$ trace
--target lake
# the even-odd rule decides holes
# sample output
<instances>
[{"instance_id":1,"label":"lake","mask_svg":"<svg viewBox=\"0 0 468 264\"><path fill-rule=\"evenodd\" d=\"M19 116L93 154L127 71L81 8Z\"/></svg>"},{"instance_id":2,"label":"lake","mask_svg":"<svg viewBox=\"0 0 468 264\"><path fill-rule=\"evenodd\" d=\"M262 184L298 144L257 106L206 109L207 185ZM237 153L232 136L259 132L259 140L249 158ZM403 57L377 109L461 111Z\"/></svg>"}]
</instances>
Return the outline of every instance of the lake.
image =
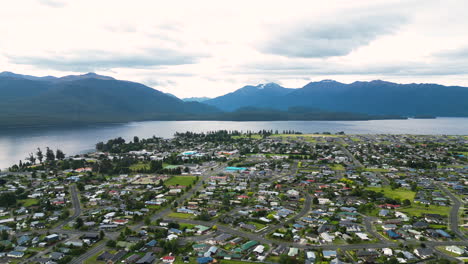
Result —
<instances>
[{"instance_id":1,"label":"lake","mask_svg":"<svg viewBox=\"0 0 468 264\"><path fill-rule=\"evenodd\" d=\"M60 148L68 155L92 151L96 143L100 141L106 141L111 138L122 137L129 140L136 136L143 138L155 136L167 138L172 137L175 132L183 132L187 131L202 132L225 129L229 130L256 131L264 129L269 130L293 130L305 133L326 132L334 133L343 131L347 134L431 134L468 135L468 118L439 118L433 119L383 120L361 121L289 121L241 122L219 121L158 121L134 122L122 124L100 125L90 125L79 127L14 128L0 129L0 168L6 168L27 157L28 153L34 152L38 146L44 150L47 146L53 149Z\"/></svg>"}]
</instances>

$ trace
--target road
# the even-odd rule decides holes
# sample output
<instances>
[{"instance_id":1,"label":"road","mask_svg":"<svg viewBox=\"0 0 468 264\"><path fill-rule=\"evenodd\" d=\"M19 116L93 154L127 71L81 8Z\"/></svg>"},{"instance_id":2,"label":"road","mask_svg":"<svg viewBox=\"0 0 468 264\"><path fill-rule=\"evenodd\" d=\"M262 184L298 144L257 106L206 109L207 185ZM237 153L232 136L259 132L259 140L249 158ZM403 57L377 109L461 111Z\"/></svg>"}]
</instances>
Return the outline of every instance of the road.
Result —
<instances>
[{"instance_id":1,"label":"road","mask_svg":"<svg viewBox=\"0 0 468 264\"><path fill-rule=\"evenodd\" d=\"M466 239L465 235L459 228L459 214L462 203L455 195L440 183L435 183L438 187L441 190L450 198L452 203L452 207L449 216L449 225L450 229L456 236L465 241L466 241Z\"/></svg>"},{"instance_id":2,"label":"road","mask_svg":"<svg viewBox=\"0 0 468 264\"><path fill-rule=\"evenodd\" d=\"M235 228L219 223L215 220L207 221L203 221L188 219L172 218L167 215L173 210L169 207L156 213L152 218L154 220L159 218L176 221L180 223L186 223L196 225L217 226L217 233L228 233L235 236L244 237L251 240L255 240L263 244L282 245L286 247L295 247L305 249L311 249L334 250L341 249L346 251L353 250L375 248L397 247L398 244L388 240L375 231L373 226L374 218L366 216L363 216L365 228L369 233L381 241L369 244L350 244L344 245L322 244L304 244L266 238L265 235L284 224L284 223L272 226L257 234ZM109 238L115 240L118 236L118 232L106 233L106 238L95 245L85 253L74 259L69 263L73 264L79 264L106 249L106 242ZM85 232L66 230L61 229L65 224L77 218L81 213L81 208L79 201L78 193L75 186L70 187L74 209L74 214L58 227L53 230L55 231L76 236ZM216 166L213 171L209 171L200 177L199 181L191 189L175 200L180 204L189 199L199 190L203 187L205 180L223 170L223 165ZM439 186L453 201L454 204L452 208L450 220L452 230L458 237L461 233L458 229L458 212L461 205L460 201L443 186ZM301 211L286 222L291 222L304 216L310 211L312 203L312 197L307 193L305 193L305 201ZM438 246L456 245L461 246L468 246L468 242L465 240L461 241L429 241L423 242L429 247L434 249ZM213 234L192 237L186 239L192 241L199 241L213 235ZM403 245L419 245L419 241L403 241ZM454 260L454 258L446 255L442 252L436 251L436 255ZM143 223L129 227L134 231L142 227Z\"/></svg>"},{"instance_id":3,"label":"road","mask_svg":"<svg viewBox=\"0 0 468 264\"><path fill-rule=\"evenodd\" d=\"M73 215L64 221L55 228L56 229L60 229L69 223L73 221L79 217L80 216L82 212L81 205L79 197L77 188L75 184L72 184L70 187L71 201L72 201L73 209Z\"/></svg>"},{"instance_id":4,"label":"road","mask_svg":"<svg viewBox=\"0 0 468 264\"><path fill-rule=\"evenodd\" d=\"M352 153L344 146L345 142L344 143L343 139L339 138L341 145L339 142L338 145L343 152L347 155L349 159L353 161L354 165L360 167L365 168L365 167L360 161L356 159ZM390 181L384 176L379 172L374 172L381 180L384 186L385 185L390 185Z\"/></svg>"},{"instance_id":5,"label":"road","mask_svg":"<svg viewBox=\"0 0 468 264\"><path fill-rule=\"evenodd\" d=\"M312 204L312 198L310 194L306 193L305 194L305 199L304 204L300 212L291 218L286 221L279 224L270 226L257 234L260 235L265 235L283 226L288 223L294 222L294 221L303 217L310 211Z\"/></svg>"},{"instance_id":6,"label":"road","mask_svg":"<svg viewBox=\"0 0 468 264\"><path fill-rule=\"evenodd\" d=\"M221 164L214 167L208 168L205 174L200 177L198 181L190 190L186 192L174 201L179 204L183 204L187 200L191 198L194 194L202 188L205 181L207 179L211 176L216 174L224 170L224 164ZM106 249L106 239L95 245L89 250L85 253L74 259L69 264L80 264L84 261L93 256ZM168 207L153 215L152 218L153 221L160 218L168 219L167 215L172 211L172 207ZM106 238L116 240L119 234L117 232L109 233L106 232ZM137 230L144 226L144 223L138 223L140 224L128 227L133 230ZM213 171L210 169L213 168Z\"/></svg>"}]
</instances>

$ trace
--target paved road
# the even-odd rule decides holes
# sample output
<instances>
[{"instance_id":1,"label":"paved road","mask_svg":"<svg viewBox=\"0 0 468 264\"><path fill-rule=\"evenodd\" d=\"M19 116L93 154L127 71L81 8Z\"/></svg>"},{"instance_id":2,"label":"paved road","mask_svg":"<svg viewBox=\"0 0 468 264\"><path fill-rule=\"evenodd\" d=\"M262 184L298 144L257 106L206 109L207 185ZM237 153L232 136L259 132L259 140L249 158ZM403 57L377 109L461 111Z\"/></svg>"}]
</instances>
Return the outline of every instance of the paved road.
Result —
<instances>
[{"instance_id":1,"label":"paved road","mask_svg":"<svg viewBox=\"0 0 468 264\"><path fill-rule=\"evenodd\" d=\"M64 221L56 227L56 229L60 229L66 225L67 224L73 221L80 216L82 211L79 197L77 188L75 184L72 184L70 187L71 199L73 207L73 211L74 211L73 215Z\"/></svg>"},{"instance_id":2,"label":"paved road","mask_svg":"<svg viewBox=\"0 0 468 264\"><path fill-rule=\"evenodd\" d=\"M370 217L365 215L361 215L363 218L363 220L366 231L376 238L382 242L389 242L389 240L388 240L375 230L373 222L377 220L378 219L374 217Z\"/></svg>"},{"instance_id":3,"label":"paved road","mask_svg":"<svg viewBox=\"0 0 468 264\"><path fill-rule=\"evenodd\" d=\"M206 221L202 221L187 219L172 218L167 216L171 211L171 208L167 208L155 214L152 218L155 219L162 218L188 224L210 226L217 225L218 229L217 233L222 232L231 234L235 236L243 237L266 244L282 245L286 247L294 247L306 249L315 249L334 250L338 249L347 250L352 250L372 248L398 247L398 244L387 240L375 231L372 223L375 219L368 217L364 217L364 223L367 231L372 235L380 240L378 243L366 244L330 245L326 244L322 245L316 244L303 244L266 238L264 235L278 227L276 225L268 228L259 234L255 234L218 223L216 220ZM106 233L106 238L82 255L76 258L69 263L74 264L80 264L87 259L106 249L106 239L107 239L115 239L119 236L117 232ZM203 175L194 187L175 200L180 204L189 199L203 186L203 182L210 176L222 171L225 168L221 165L214 170ZM429 247L434 248L438 246L456 245L461 246L468 246L468 241L426 241L425 244ZM307 193L304 205L300 212L287 222L291 222L304 216L309 212L312 202L312 197ZM188 240L199 241L213 235L213 233L207 235L188 238ZM419 245L419 241L403 241L403 245ZM61 233L66 233L75 235L83 232L66 230L60 230ZM460 204L456 210L456 200L454 200L454 207L451 211L456 211L456 221L458 222L458 212ZM81 210L79 206L74 214L71 218L78 217ZM130 228L134 230L141 228L144 225L141 223ZM451 257L437 251L440 256L449 258ZM75 190L73 196L78 197ZM77 217L76 212L79 212ZM454 197L453 195L448 197Z\"/></svg>"},{"instance_id":4,"label":"paved road","mask_svg":"<svg viewBox=\"0 0 468 264\"><path fill-rule=\"evenodd\" d=\"M466 241L466 239L465 235L459 228L459 217L460 207L462 206L462 202L446 188L441 184L439 183L435 183L438 187L441 190L450 198L452 203L452 207L449 216L449 226L451 230L456 236L465 241Z\"/></svg>"},{"instance_id":5,"label":"paved road","mask_svg":"<svg viewBox=\"0 0 468 264\"><path fill-rule=\"evenodd\" d=\"M310 194L306 193L305 194L305 199L304 204L300 212L288 220L280 223L279 224L270 226L262 231L257 234L259 235L265 235L281 227L285 224L293 222L303 217L310 211L312 203L312 198Z\"/></svg>"},{"instance_id":6,"label":"paved road","mask_svg":"<svg viewBox=\"0 0 468 264\"><path fill-rule=\"evenodd\" d=\"M365 167L361 162L354 157L354 155L342 144L345 144L344 140L340 138L338 139L343 143L338 145L343 152L347 155L349 159L353 161L354 165L360 167ZM384 176L379 172L374 172L382 181L383 185L390 185L390 181Z\"/></svg>"},{"instance_id":7,"label":"paved road","mask_svg":"<svg viewBox=\"0 0 468 264\"><path fill-rule=\"evenodd\" d=\"M180 206L185 201L191 198L203 185L205 180L211 176L216 174L224 170L224 164L221 164L214 167L212 172L209 167L205 174L200 177L198 182L188 191L175 200ZM106 239L117 239L118 235L117 231L112 233L106 233L106 238L85 253L74 259L69 264L80 264L84 261L93 256L106 249ZM168 219L166 216L172 211L172 207L168 207L151 216L153 221L160 218ZM128 227L133 230L137 230L144 226L144 223L140 223L133 226Z\"/></svg>"}]
</instances>

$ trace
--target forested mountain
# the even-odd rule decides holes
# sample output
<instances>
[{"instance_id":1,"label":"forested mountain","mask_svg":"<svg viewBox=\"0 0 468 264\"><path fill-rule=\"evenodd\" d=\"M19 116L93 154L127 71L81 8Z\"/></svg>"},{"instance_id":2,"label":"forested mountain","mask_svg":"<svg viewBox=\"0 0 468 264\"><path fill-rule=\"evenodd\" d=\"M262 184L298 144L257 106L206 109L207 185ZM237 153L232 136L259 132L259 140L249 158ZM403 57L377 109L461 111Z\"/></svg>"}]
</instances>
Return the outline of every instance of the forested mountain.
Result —
<instances>
[{"instance_id":1,"label":"forested mountain","mask_svg":"<svg viewBox=\"0 0 468 264\"><path fill-rule=\"evenodd\" d=\"M226 111L232 111L242 107L252 106L269 107L273 107L272 101L292 92L294 89L285 88L275 83L270 83L266 84L262 84L255 86L245 86L231 93L212 99L204 101L204 103L214 106Z\"/></svg>"},{"instance_id":2,"label":"forested mountain","mask_svg":"<svg viewBox=\"0 0 468 264\"><path fill-rule=\"evenodd\" d=\"M350 112L374 115L401 115L408 116L423 115L446 116L468 116L468 88L455 86L445 86L434 84L400 84L382 81L356 82L349 84L340 83L332 80L326 80L318 82L312 82L299 89L287 89L275 84L275 89L258 89L259 86L247 86L232 93L209 100L204 102L224 110L231 111L245 106L265 107L285 110L290 107L299 106L311 107L329 111Z\"/></svg>"},{"instance_id":3,"label":"forested mountain","mask_svg":"<svg viewBox=\"0 0 468 264\"><path fill-rule=\"evenodd\" d=\"M120 122L150 120L237 120L241 121L270 120L360 120L394 118L405 116L468 116L468 88L460 87L449 87L433 84L400 84L378 81L345 84L329 80L310 83L299 89L289 89L273 83L244 87L234 92L198 103L199 98L186 101L138 83L119 80L93 73L67 76L59 78L51 76L39 77L3 72L0 76L0 126L70 124L102 122Z\"/></svg>"},{"instance_id":4,"label":"forested mountain","mask_svg":"<svg viewBox=\"0 0 468 264\"><path fill-rule=\"evenodd\" d=\"M2 124L28 124L33 125L63 123L102 122L118 122L155 119L185 119L191 116L220 112L214 107L195 102L184 102L177 98L138 83L116 80L110 77L91 74L68 76L60 78L33 78L20 75L4 74L0 75L0 119Z\"/></svg>"}]
</instances>

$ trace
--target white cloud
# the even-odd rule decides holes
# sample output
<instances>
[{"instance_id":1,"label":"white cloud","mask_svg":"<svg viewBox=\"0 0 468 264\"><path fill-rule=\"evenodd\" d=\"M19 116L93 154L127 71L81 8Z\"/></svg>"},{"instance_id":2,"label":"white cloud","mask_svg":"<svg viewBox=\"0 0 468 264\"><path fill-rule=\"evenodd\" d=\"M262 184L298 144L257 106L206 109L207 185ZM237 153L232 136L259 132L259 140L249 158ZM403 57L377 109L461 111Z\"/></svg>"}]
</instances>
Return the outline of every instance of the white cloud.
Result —
<instances>
[{"instance_id":1,"label":"white cloud","mask_svg":"<svg viewBox=\"0 0 468 264\"><path fill-rule=\"evenodd\" d=\"M463 51L468 45L468 37L465 33L468 26L468 18L464 13L468 8L467 1L447 0L442 4L435 0L371 0L353 1L331 0L327 1L305 0L277 1L259 0L255 1L241 0L228 4L224 1L207 0L191 1L177 0L164 2L149 0L128 1L124 0L84 0L76 1L54 0L25 0L5 2L0 10L0 69L31 75L65 75L94 70L117 78L141 82L182 97L221 95L248 84L275 81L289 87L300 87L308 81L331 78L346 82L376 78L399 82L435 82L468 86L468 61Z\"/></svg>"}]
</instances>

